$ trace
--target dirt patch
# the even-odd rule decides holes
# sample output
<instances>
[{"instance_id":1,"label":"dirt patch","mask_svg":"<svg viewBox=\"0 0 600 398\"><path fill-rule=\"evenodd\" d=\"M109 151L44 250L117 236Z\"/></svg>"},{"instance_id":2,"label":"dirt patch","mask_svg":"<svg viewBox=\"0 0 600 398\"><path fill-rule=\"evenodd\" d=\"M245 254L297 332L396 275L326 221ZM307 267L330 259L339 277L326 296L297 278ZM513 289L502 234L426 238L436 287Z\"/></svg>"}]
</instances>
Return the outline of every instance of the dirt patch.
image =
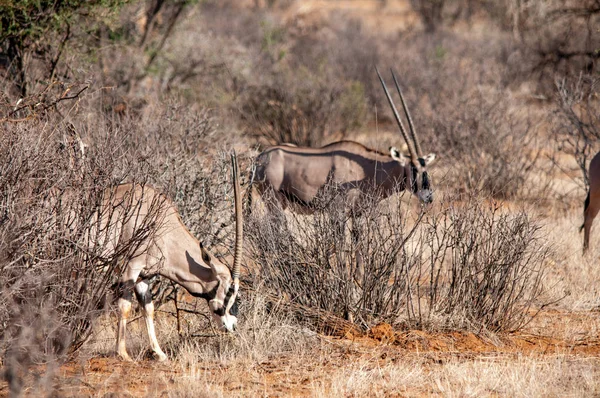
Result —
<instances>
[{"instance_id":1,"label":"dirt patch","mask_svg":"<svg viewBox=\"0 0 600 398\"><path fill-rule=\"evenodd\" d=\"M398 330L386 323L381 323L373 327L363 334L348 334L341 340L364 346L383 345L388 345L412 352L457 352L477 354L482 353L519 353L528 355L533 354L572 354L588 356L600 356L600 339L596 336L594 324L597 320L597 314L592 312L580 313L575 313L556 311L549 311L540 315L535 324L531 325L526 331L487 337L468 332L430 332L419 330ZM554 335L544 335L538 332L551 330ZM567 330L566 325L572 325ZM577 329L577 333L572 332ZM588 329L583 328L587 325Z\"/></svg>"},{"instance_id":2,"label":"dirt patch","mask_svg":"<svg viewBox=\"0 0 600 398\"><path fill-rule=\"evenodd\" d=\"M368 336L375 339L379 341L391 342L395 341L396 337L396 333L392 327L392 326L386 323L380 323L374 327L369 330Z\"/></svg>"},{"instance_id":3,"label":"dirt patch","mask_svg":"<svg viewBox=\"0 0 600 398\"><path fill-rule=\"evenodd\" d=\"M564 340L546 336L516 333L508 335L497 336L497 341L489 340L472 333L462 332L438 333L431 333L419 330L396 332L388 325L379 325L369 332L365 337L353 340L357 342L369 345L369 339L395 346L407 351L420 352L445 352L496 353L549 354L564 353L591 356L600 356L600 339Z\"/></svg>"}]
</instances>

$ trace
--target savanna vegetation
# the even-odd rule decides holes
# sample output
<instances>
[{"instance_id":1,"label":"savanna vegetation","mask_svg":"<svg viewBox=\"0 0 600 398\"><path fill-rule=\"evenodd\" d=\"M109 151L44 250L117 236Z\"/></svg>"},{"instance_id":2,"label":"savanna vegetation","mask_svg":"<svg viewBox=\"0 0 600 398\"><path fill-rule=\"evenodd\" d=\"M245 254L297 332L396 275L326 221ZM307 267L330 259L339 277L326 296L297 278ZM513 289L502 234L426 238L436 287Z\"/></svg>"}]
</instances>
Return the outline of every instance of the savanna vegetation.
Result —
<instances>
[{"instance_id":1,"label":"savanna vegetation","mask_svg":"<svg viewBox=\"0 0 600 398\"><path fill-rule=\"evenodd\" d=\"M110 393L119 395L212 396L301 395L324 396L498 396L591 396L600 393L599 372L600 240L592 236L591 251L582 257L580 235L589 161L600 148L600 3L596 0L571 1L369 0L166 1L162 0L26 1L8 0L0 3L0 328L1 395L103 396ZM157 335L171 363L156 363L150 355L142 321L134 314L129 346L135 365L114 359L116 282L124 261L131 258L140 242L155 231L157 219L149 216L136 233L108 252L102 242L89 242L99 211L103 191L125 181L158 187L173 201L188 229L227 264L232 255L235 228L228 153L235 149L240 160L243 188L248 186L255 155L268 146L279 143L318 147L342 139L354 140L382 152L404 145L373 69L396 69L424 150L438 155L431 169L436 201L425 208L407 191L385 200L364 196L357 213L344 212L344 198L332 187L315 204L320 211L310 216L279 209L269 214L256 194L245 216L245 238L239 330L233 335L216 332L204 300L194 299L174 283L156 277L151 286L157 307Z\"/></svg>"}]
</instances>

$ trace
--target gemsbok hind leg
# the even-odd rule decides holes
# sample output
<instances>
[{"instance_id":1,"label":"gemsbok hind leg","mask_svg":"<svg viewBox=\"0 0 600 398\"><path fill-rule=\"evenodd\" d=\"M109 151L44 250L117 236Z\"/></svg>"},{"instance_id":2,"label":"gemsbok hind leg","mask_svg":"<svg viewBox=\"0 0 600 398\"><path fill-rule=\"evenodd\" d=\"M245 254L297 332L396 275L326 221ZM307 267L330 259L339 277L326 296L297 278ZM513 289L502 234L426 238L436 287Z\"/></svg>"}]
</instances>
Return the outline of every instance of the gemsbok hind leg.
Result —
<instances>
[{"instance_id":1,"label":"gemsbok hind leg","mask_svg":"<svg viewBox=\"0 0 600 398\"><path fill-rule=\"evenodd\" d=\"M117 355L124 360L129 361L133 361L126 350L126 330L127 322L131 313L134 285L145 264L139 260L132 260L127 264L125 273L122 276L118 286L118 293L119 297L118 302L119 317L118 326L116 348Z\"/></svg>"},{"instance_id":2,"label":"gemsbok hind leg","mask_svg":"<svg viewBox=\"0 0 600 398\"><path fill-rule=\"evenodd\" d=\"M147 283L142 280L135 285L135 293L138 301L143 310L146 326L148 337L150 341L151 348L158 358L159 361L163 361L167 359L166 354L161 349L158 343L155 331L154 320L154 307L152 299L152 293Z\"/></svg>"},{"instance_id":3,"label":"gemsbok hind leg","mask_svg":"<svg viewBox=\"0 0 600 398\"><path fill-rule=\"evenodd\" d=\"M127 321L131 312L133 293L133 281L120 282L118 304L119 316L116 349L117 355L122 359L128 361L132 361L126 349L126 329Z\"/></svg>"}]
</instances>

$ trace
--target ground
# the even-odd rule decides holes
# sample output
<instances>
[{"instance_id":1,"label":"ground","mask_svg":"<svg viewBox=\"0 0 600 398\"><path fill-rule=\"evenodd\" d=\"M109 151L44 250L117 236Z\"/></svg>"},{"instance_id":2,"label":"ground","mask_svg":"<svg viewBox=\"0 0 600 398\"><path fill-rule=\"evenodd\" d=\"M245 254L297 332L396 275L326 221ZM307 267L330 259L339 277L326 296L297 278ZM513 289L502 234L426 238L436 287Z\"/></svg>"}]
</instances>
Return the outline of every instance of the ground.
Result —
<instances>
[{"instance_id":1,"label":"ground","mask_svg":"<svg viewBox=\"0 0 600 398\"><path fill-rule=\"evenodd\" d=\"M81 357L61 366L53 386L60 396L237 396L399 396L406 397L437 396L591 396L600 393L597 380L600 373L600 341L597 336L598 314L592 311L570 312L553 310L543 312L522 332L482 337L469 332L431 333L414 330L399 331L386 324L377 325L365 334L358 336L333 337L314 335L315 345L309 350L311 355L290 353L260 359L196 361L172 360L160 363L148 357L132 363L123 362L112 356ZM0 396L7 396L7 386L0 387Z\"/></svg>"}]
</instances>

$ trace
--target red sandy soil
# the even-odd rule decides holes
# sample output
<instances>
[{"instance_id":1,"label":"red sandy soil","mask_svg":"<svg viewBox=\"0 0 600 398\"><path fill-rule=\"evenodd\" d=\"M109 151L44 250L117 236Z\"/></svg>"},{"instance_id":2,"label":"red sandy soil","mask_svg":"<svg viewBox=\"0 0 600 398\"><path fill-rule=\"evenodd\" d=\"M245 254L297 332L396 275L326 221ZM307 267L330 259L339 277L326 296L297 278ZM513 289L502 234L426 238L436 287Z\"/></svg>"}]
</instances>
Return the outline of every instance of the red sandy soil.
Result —
<instances>
[{"instance_id":1,"label":"red sandy soil","mask_svg":"<svg viewBox=\"0 0 600 398\"><path fill-rule=\"evenodd\" d=\"M328 355L317 355L313 363L304 363L291 355L284 355L251 365L254 371L248 372L239 364L228 365L211 363L199 364L197 371L206 373L208 380L230 372L237 377L225 378L224 389L233 393L243 387L248 390L248 384L256 384L256 393L272 395L309 395L314 381L327 379L327 369L336 369L357 360L366 360L371 366L382 366L415 357L421 364L442 365L450 360L472 361L477 359L496 360L508 360L525 355L543 355L566 354L581 357L600 357L600 341L591 329L575 336L555 337L568 333L560 327L567 323L574 327L594 323L599 314L594 312L576 313L566 313L558 311L547 311L536 318L536 323L524 332L493 336L493 340L465 332L434 333L417 330L396 330L388 324L379 324L360 336L348 334L344 337L319 337L334 348ZM55 386L62 396L165 396L181 381L185 371L184 366L175 362L160 363L150 359L131 363L123 362L114 357L97 357L85 360L81 359L64 364L60 369L55 380ZM7 387L3 382L0 386L0 396L8 396ZM538 329L551 332L554 336L533 333Z\"/></svg>"}]
</instances>

